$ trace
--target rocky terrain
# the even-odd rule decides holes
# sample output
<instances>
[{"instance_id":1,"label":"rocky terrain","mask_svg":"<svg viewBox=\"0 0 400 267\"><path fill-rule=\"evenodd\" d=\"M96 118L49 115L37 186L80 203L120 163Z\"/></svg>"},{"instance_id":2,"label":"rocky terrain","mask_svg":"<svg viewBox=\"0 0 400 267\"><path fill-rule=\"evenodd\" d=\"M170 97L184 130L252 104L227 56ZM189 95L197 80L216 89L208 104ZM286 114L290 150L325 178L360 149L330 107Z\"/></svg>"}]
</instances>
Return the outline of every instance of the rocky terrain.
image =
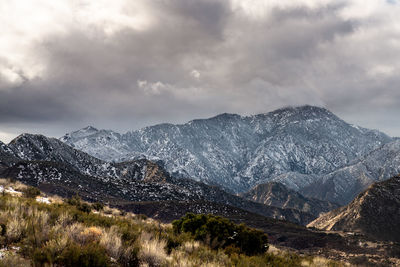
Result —
<instances>
[{"instance_id":1,"label":"rocky terrain","mask_svg":"<svg viewBox=\"0 0 400 267\"><path fill-rule=\"evenodd\" d=\"M38 135L23 134L14 140L7 146L3 145L3 150L7 151L4 162L1 157L0 160L4 166L1 172L1 176L14 178L27 184L39 187L43 191L69 197L78 193L88 200L107 202L116 204L120 202L129 201L208 201L232 206L260 214L264 216L292 221L301 224L305 224L313 220L316 216L306 212L288 208L284 209L253 202L228 193L217 187L203 184L190 179L174 178L159 165L146 159L115 163L105 162L73 148L56 139ZM11 154L14 162L6 163Z\"/></svg>"},{"instance_id":2,"label":"rocky terrain","mask_svg":"<svg viewBox=\"0 0 400 267\"><path fill-rule=\"evenodd\" d=\"M91 265L102 266L138 266L137 262L151 266L163 265L170 266L179 266L191 260L191 266L198 266L204 263L206 257L207 262L213 266L349 266L349 262L359 266L396 266L400 263L399 244L391 242L377 242L358 235L345 235L314 230L287 222L269 218L230 206L204 201L192 201L134 202L118 203L119 209L83 201L79 198L63 199L56 195L50 195L18 182L0 178L1 221L3 229L3 246L0 250L0 266L18 266L55 265L81 266L83 260L91 259ZM245 224L263 231L268 234L269 249L267 255L263 254L249 258L241 254L239 263L237 254L227 253L207 242L197 242L179 246L184 242L194 241L191 236L176 236L176 232L171 230L172 225L168 223L185 215L185 210L198 214L210 213L227 218L237 224ZM140 253L122 253L133 244ZM203 250L208 244L216 253L211 257L210 251ZM136 264L126 264L127 257L136 259ZM35 231L29 231L31 225L35 225ZM203 253L189 253L196 249ZM221 222L227 220L212 216ZM229 256L233 256L232 261L226 262ZM89 251L86 246L88 242L91 245ZM57 253L45 253L48 251L57 251ZM213 258L218 260L214 263L210 262ZM225 260L221 264L221 254ZM175 249L181 252L173 254ZM148 238L143 238L143 231ZM170 243L171 239L178 243ZM150 219L145 214L157 220ZM153 260L156 256L158 261Z\"/></svg>"},{"instance_id":3,"label":"rocky terrain","mask_svg":"<svg viewBox=\"0 0 400 267\"><path fill-rule=\"evenodd\" d=\"M275 182L268 182L270 183L260 184L249 191L240 195L242 197L255 202L261 203L272 206L276 206L286 208L292 208L306 212L317 216L321 213L330 211L339 207L339 205L318 199L305 197L299 193L293 190L289 189L282 184Z\"/></svg>"},{"instance_id":4,"label":"rocky terrain","mask_svg":"<svg viewBox=\"0 0 400 267\"><path fill-rule=\"evenodd\" d=\"M10 164L14 163L19 160L18 159L14 154L12 150L6 145L0 141L0 170Z\"/></svg>"},{"instance_id":5,"label":"rocky terrain","mask_svg":"<svg viewBox=\"0 0 400 267\"><path fill-rule=\"evenodd\" d=\"M342 205L348 204L351 201L361 192L374 182L382 181L400 173L400 140L396 139L395 141L388 143L364 156L350 164L333 172L323 176L317 179L309 185L303 188L300 192L306 196L313 197L338 203Z\"/></svg>"},{"instance_id":6,"label":"rocky terrain","mask_svg":"<svg viewBox=\"0 0 400 267\"><path fill-rule=\"evenodd\" d=\"M400 242L400 231L399 227L400 217L400 176L396 176L391 179L373 184L365 191L360 194L348 205L324 214L307 226L325 230L337 230L364 234L374 239L381 240L388 240Z\"/></svg>"},{"instance_id":7,"label":"rocky terrain","mask_svg":"<svg viewBox=\"0 0 400 267\"><path fill-rule=\"evenodd\" d=\"M216 184L235 192L245 192L258 184L277 180L292 189L298 190L312 183L320 177L347 165L358 158L393 140L381 132L362 128L348 124L324 108L309 106L301 107L280 109L269 113L250 116L241 116L233 114L222 114L209 119L194 120L181 125L161 124L122 134L107 130L99 130L89 127L67 134L61 138L63 142L94 156L107 161L125 161L129 159L146 158L152 160L162 160L167 171L178 177L192 178L210 184Z\"/></svg>"}]
</instances>

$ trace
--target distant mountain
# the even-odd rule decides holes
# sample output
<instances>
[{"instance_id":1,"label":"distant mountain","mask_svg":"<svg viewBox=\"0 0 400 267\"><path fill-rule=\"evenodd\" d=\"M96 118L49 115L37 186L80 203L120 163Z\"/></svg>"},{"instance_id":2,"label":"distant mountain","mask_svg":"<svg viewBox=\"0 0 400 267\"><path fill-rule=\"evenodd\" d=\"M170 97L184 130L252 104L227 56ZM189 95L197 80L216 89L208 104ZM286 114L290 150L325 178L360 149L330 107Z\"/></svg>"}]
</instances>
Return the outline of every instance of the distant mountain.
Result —
<instances>
[{"instance_id":1,"label":"distant mountain","mask_svg":"<svg viewBox=\"0 0 400 267\"><path fill-rule=\"evenodd\" d=\"M362 157L351 164L321 177L302 189L301 191L304 195L338 203L343 205L347 204L356 197L359 193L365 189L371 184L378 181L383 181L400 173L400 139L396 139L395 141L386 144Z\"/></svg>"},{"instance_id":2,"label":"distant mountain","mask_svg":"<svg viewBox=\"0 0 400 267\"><path fill-rule=\"evenodd\" d=\"M12 141L8 146L3 145L4 150L16 155L19 161L8 164L4 162L5 167L0 171L0 176L14 178L31 185L36 186L47 192L65 196L71 196L78 193L88 200L95 201L109 202L120 205L128 201L210 201L243 209L269 217L288 220L300 224L305 224L317 217L308 213L292 209L283 209L252 202L226 192L217 187L207 185L188 179L177 179L171 176L162 167L155 163L145 159L116 163L105 162L73 148L56 139L39 135L23 134Z\"/></svg>"},{"instance_id":3,"label":"distant mountain","mask_svg":"<svg viewBox=\"0 0 400 267\"><path fill-rule=\"evenodd\" d=\"M335 209L339 207L339 205L325 201L320 200L313 198L308 198L293 190L289 189L282 184L275 182L271 182L267 183L258 185L246 193L240 194L243 198L267 205L280 207L285 208L291 208L303 211L312 214L316 216L323 212L327 212Z\"/></svg>"},{"instance_id":4,"label":"distant mountain","mask_svg":"<svg viewBox=\"0 0 400 267\"><path fill-rule=\"evenodd\" d=\"M277 179L290 188L298 190L313 182L315 177L330 173L392 140L391 138L380 132L353 126L345 122L324 108L309 106L280 109L270 113L251 116L241 116L233 114L222 114L209 119L194 120L182 125L161 124L122 134L107 130L99 130L89 127L67 134L61 138L62 141L80 150L107 161L125 161L129 159L146 158L152 160L163 160L166 170L175 176L191 178L210 184L217 184L236 192L244 192L259 184Z\"/></svg>"},{"instance_id":5,"label":"distant mountain","mask_svg":"<svg viewBox=\"0 0 400 267\"><path fill-rule=\"evenodd\" d=\"M396 176L388 180L371 185L368 189L360 194L348 205L323 215L307 226L327 230L338 230L350 232L358 232L379 240L390 240L400 242L400 230L399 226L400 218L400 176Z\"/></svg>"},{"instance_id":6,"label":"distant mountain","mask_svg":"<svg viewBox=\"0 0 400 267\"><path fill-rule=\"evenodd\" d=\"M10 148L6 145L0 141L0 162L2 162L4 164L9 164L18 161L18 158Z\"/></svg>"}]
</instances>

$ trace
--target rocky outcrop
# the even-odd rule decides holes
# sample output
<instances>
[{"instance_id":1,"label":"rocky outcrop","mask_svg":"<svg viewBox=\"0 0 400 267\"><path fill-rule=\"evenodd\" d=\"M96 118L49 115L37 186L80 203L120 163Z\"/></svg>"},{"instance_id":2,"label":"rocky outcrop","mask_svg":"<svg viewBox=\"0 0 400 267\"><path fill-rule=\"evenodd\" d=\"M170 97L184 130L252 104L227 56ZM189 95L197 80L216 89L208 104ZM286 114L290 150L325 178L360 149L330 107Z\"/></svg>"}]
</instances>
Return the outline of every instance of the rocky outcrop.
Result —
<instances>
[{"instance_id":1,"label":"rocky outcrop","mask_svg":"<svg viewBox=\"0 0 400 267\"><path fill-rule=\"evenodd\" d=\"M371 185L367 190L361 193L348 205L322 215L307 226L326 230L337 230L349 232L358 232L379 240L390 240L400 242L400 230L399 226L400 218L400 176L396 176L388 180Z\"/></svg>"}]
</instances>

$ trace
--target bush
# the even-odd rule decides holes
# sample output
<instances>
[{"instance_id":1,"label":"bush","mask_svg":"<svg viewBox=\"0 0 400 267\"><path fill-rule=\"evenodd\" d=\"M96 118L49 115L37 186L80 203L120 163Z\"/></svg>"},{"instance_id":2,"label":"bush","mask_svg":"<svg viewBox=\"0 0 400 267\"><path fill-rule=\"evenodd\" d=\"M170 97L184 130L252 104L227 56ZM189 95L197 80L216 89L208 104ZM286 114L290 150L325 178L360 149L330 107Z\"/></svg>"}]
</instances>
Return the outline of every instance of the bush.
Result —
<instances>
[{"instance_id":1,"label":"bush","mask_svg":"<svg viewBox=\"0 0 400 267\"><path fill-rule=\"evenodd\" d=\"M71 243L65 248L61 254L54 259L54 263L61 266L70 267L98 267L111 266L110 261L106 253L105 249L101 247L98 243L90 243L84 246L80 246L74 243ZM34 259L41 259L39 256ZM46 261L46 256L42 258ZM46 253L42 251L38 253ZM39 262L34 261L38 264Z\"/></svg>"},{"instance_id":2,"label":"bush","mask_svg":"<svg viewBox=\"0 0 400 267\"><path fill-rule=\"evenodd\" d=\"M11 267L9 266L16 267L22 267L31 266L31 264L29 260L23 258L19 255L18 254L6 253L0 260L0 267Z\"/></svg>"},{"instance_id":3,"label":"bush","mask_svg":"<svg viewBox=\"0 0 400 267\"><path fill-rule=\"evenodd\" d=\"M191 233L195 240L202 241L214 249L224 248L233 246L239 249L241 253L245 253L247 255L251 255L260 254L266 252L268 248L268 239L266 234L261 231L250 228L242 224L238 226L227 219L218 216L199 214L201 215L196 215L189 213L180 219L173 222L173 226L174 232L178 234L187 232Z\"/></svg>"},{"instance_id":4,"label":"bush","mask_svg":"<svg viewBox=\"0 0 400 267\"><path fill-rule=\"evenodd\" d=\"M90 212L92 208L89 204L85 203L81 203L78 207L77 205L78 210L79 210L86 213L90 213Z\"/></svg>"},{"instance_id":5,"label":"bush","mask_svg":"<svg viewBox=\"0 0 400 267\"><path fill-rule=\"evenodd\" d=\"M103 210L104 206L104 204L100 202L96 202L92 204L92 208L97 211L99 211Z\"/></svg>"},{"instance_id":6,"label":"bush","mask_svg":"<svg viewBox=\"0 0 400 267\"><path fill-rule=\"evenodd\" d=\"M78 210L86 213L90 213L91 209L92 211L92 206L84 202L82 202L81 197L80 199L79 195L76 195L72 197L71 198L66 200L66 204L67 203L70 205L75 206Z\"/></svg>"},{"instance_id":7,"label":"bush","mask_svg":"<svg viewBox=\"0 0 400 267\"><path fill-rule=\"evenodd\" d=\"M132 245L125 249L122 254L119 261L120 262L122 266L131 267L135 267L139 266L140 261L138 256L139 254L140 249L138 245Z\"/></svg>"},{"instance_id":8,"label":"bush","mask_svg":"<svg viewBox=\"0 0 400 267\"><path fill-rule=\"evenodd\" d=\"M148 219L147 215L143 214L137 214L136 217L137 219L142 220L147 220Z\"/></svg>"},{"instance_id":9,"label":"bush","mask_svg":"<svg viewBox=\"0 0 400 267\"><path fill-rule=\"evenodd\" d=\"M35 198L40 195L40 190L37 188L30 186L27 187L27 188L23 190L24 196L28 198Z\"/></svg>"},{"instance_id":10,"label":"bush","mask_svg":"<svg viewBox=\"0 0 400 267\"><path fill-rule=\"evenodd\" d=\"M180 246L182 245L182 241L175 235L171 235L167 237L166 247L165 248L168 254L170 254L171 253L173 249L175 249Z\"/></svg>"},{"instance_id":11,"label":"bush","mask_svg":"<svg viewBox=\"0 0 400 267\"><path fill-rule=\"evenodd\" d=\"M70 198L65 200L65 202L69 204L70 205L74 206L78 206L80 205L82 201L80 197L78 197L80 196L76 194L76 195Z\"/></svg>"}]
</instances>

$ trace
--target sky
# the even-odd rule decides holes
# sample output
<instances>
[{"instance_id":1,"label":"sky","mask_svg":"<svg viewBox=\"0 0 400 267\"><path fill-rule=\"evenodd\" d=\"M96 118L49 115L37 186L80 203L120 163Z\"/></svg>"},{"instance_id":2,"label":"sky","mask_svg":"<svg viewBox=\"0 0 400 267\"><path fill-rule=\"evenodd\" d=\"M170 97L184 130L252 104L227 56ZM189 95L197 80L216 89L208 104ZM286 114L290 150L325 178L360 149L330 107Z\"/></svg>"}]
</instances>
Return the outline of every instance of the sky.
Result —
<instances>
[{"instance_id":1,"label":"sky","mask_svg":"<svg viewBox=\"0 0 400 267\"><path fill-rule=\"evenodd\" d=\"M134 0L56 0L0 0L0 140L7 142L23 132L38 133L56 137L88 125L123 132L162 122L181 123L197 118L205 118L226 112L244 115L264 113L286 106L315 105L327 108L348 122L370 128L378 129L392 136L400 136L400 4L397 0L268 0Z\"/></svg>"}]
</instances>

